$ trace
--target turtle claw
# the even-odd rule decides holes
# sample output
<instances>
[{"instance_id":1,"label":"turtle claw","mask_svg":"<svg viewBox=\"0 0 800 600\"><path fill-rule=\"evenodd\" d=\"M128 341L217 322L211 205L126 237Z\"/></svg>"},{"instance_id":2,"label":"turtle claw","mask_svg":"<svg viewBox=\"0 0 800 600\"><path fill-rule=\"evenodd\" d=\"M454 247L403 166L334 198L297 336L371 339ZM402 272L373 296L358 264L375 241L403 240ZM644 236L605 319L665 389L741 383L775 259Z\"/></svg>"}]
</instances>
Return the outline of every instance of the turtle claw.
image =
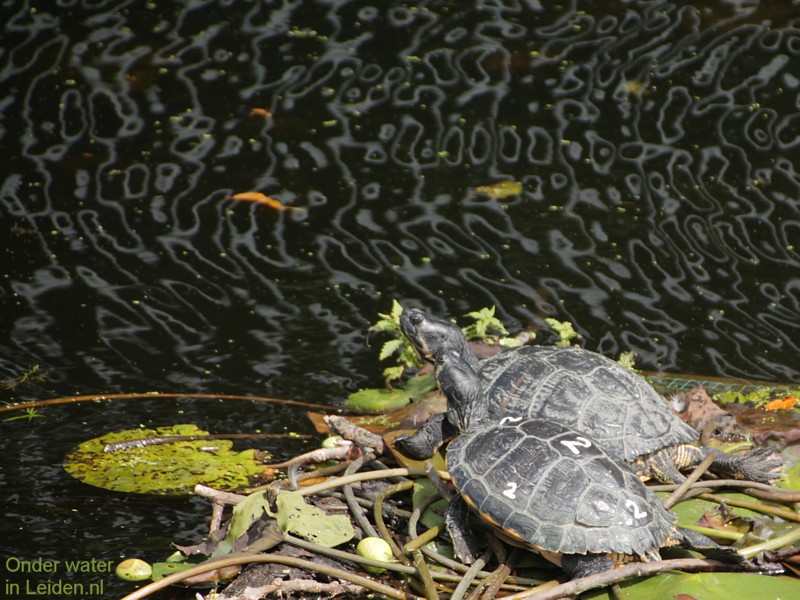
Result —
<instances>
[{"instance_id":1,"label":"turtle claw","mask_svg":"<svg viewBox=\"0 0 800 600\"><path fill-rule=\"evenodd\" d=\"M779 455L769 448L756 448L741 456L726 455L724 460L718 457L713 466L714 473L723 474L738 479L763 483L772 484L783 476L783 462Z\"/></svg>"}]
</instances>

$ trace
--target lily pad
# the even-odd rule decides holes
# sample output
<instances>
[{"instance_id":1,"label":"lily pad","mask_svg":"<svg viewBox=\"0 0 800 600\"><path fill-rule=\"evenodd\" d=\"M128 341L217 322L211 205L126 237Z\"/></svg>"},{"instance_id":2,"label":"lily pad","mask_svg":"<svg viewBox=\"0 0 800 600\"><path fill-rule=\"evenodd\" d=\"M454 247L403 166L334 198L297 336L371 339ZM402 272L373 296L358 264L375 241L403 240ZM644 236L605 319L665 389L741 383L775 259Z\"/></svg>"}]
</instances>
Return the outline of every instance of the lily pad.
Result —
<instances>
[{"instance_id":1,"label":"lily pad","mask_svg":"<svg viewBox=\"0 0 800 600\"><path fill-rule=\"evenodd\" d=\"M391 409L401 407L409 403L414 399L420 397L429 391L435 389L436 385L432 373L422 376L411 378L404 388L396 388L389 390L382 388L371 388L359 390L349 395L346 401L347 408L362 411L374 411Z\"/></svg>"},{"instance_id":2,"label":"lily pad","mask_svg":"<svg viewBox=\"0 0 800 600\"><path fill-rule=\"evenodd\" d=\"M252 479L263 470L263 462L257 458L255 450L234 451L232 440L193 440L140 446L114 451L105 451L107 445L134 440L170 436L205 436L209 434L190 423L153 429L140 429L111 433L83 442L66 455L63 466L70 475L87 484L115 491L154 494L190 494L197 484L204 484L220 490L234 490L249 486Z\"/></svg>"},{"instance_id":3,"label":"lily pad","mask_svg":"<svg viewBox=\"0 0 800 600\"><path fill-rule=\"evenodd\" d=\"M800 579L781 576L771 577L765 581L763 576L741 573L663 573L652 577L621 584L626 600L649 600L653 598L677 598L692 597L704 600L742 600L756 598L760 600L776 600L800 597ZM613 598L610 592L588 594L586 597L594 599Z\"/></svg>"}]
</instances>

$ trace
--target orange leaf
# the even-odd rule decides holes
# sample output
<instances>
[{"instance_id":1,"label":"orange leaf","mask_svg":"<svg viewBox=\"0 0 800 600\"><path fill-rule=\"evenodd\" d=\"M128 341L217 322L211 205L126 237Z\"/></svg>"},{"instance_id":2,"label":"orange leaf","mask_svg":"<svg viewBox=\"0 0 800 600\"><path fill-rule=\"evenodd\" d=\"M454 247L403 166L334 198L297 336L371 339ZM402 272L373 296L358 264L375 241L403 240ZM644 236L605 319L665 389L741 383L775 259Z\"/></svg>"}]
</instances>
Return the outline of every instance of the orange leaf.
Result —
<instances>
[{"instance_id":1,"label":"orange leaf","mask_svg":"<svg viewBox=\"0 0 800 600\"><path fill-rule=\"evenodd\" d=\"M257 116L261 117L268 118L272 117L272 113L268 110L264 108L259 107L251 108L250 115L253 116Z\"/></svg>"},{"instance_id":2,"label":"orange leaf","mask_svg":"<svg viewBox=\"0 0 800 600\"><path fill-rule=\"evenodd\" d=\"M280 201L267 196L265 194L258 192L243 192L235 194L231 196L232 200L253 202L266 205L273 209L281 211L287 209Z\"/></svg>"},{"instance_id":3,"label":"orange leaf","mask_svg":"<svg viewBox=\"0 0 800 600\"><path fill-rule=\"evenodd\" d=\"M797 398L792 395L782 398L776 399L766 404L764 408L769 411L787 410L791 408L797 404Z\"/></svg>"}]
</instances>

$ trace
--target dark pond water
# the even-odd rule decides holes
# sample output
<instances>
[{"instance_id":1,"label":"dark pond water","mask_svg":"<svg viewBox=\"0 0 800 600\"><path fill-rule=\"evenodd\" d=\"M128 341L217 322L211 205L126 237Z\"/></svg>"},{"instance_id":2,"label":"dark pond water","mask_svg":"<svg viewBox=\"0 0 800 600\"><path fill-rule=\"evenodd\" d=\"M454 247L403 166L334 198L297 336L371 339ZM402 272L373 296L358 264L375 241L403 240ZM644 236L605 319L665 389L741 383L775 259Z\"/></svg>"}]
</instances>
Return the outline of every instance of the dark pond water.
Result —
<instances>
[{"instance_id":1,"label":"dark pond water","mask_svg":"<svg viewBox=\"0 0 800 600\"><path fill-rule=\"evenodd\" d=\"M491 304L511 328L541 326L546 316L574 322L589 347L611 355L634 349L641 368L783 381L798 379L800 319L800 6L795 2L500 2L191 1L179 2L56 0L45 2L2 0L0 54L0 378L12 378L37 364L48 379L0 391L4 403L79 394L160 391L266 395L336 405L358 387L380 385L379 340L367 338L367 328L394 299L454 317ZM147 400L43 409L41 419L2 422L0 483L5 510L1 587L10 576L6 557L115 560L128 553L159 559L173 540L186 542L202 533L209 507L193 500L128 497L90 488L71 479L59 467L65 451L98 432L187 421L218 431L310 431L301 411L243 403ZM477 195L473 188L504 180L521 181L524 193L500 201ZM284 211L228 198L241 191L261 191L291 208ZM131 588L100 574L77 578L103 581L110 596ZM275 448L286 455L305 446Z\"/></svg>"}]
</instances>

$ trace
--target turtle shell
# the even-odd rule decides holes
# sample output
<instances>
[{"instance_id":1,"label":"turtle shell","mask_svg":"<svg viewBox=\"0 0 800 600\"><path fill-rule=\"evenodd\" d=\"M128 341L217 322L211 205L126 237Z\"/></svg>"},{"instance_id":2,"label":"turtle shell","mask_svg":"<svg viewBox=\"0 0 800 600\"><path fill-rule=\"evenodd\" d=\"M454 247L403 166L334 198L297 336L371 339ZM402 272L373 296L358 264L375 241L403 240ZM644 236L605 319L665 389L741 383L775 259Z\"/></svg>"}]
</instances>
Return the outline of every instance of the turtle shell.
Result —
<instances>
[{"instance_id":1,"label":"turtle shell","mask_svg":"<svg viewBox=\"0 0 800 600\"><path fill-rule=\"evenodd\" d=\"M675 516L665 509L653 492L644 485L621 459L610 455L594 440L562 424L544 420L510 417L469 430L450 443L446 455L448 469L460 494L485 520L499 529L507 536L535 549L574 554L616 552L640 555L662 546L673 530Z\"/></svg>"},{"instance_id":2,"label":"turtle shell","mask_svg":"<svg viewBox=\"0 0 800 600\"><path fill-rule=\"evenodd\" d=\"M677 416L647 382L631 370L600 354L579 348L543 347L528 346L516 349L481 361L478 373L489 403L490 416L495 420L511 415L550 420L567 425L580 432L588 433L612 453L629 461L669 446L697 442L699 434Z\"/></svg>"}]
</instances>

